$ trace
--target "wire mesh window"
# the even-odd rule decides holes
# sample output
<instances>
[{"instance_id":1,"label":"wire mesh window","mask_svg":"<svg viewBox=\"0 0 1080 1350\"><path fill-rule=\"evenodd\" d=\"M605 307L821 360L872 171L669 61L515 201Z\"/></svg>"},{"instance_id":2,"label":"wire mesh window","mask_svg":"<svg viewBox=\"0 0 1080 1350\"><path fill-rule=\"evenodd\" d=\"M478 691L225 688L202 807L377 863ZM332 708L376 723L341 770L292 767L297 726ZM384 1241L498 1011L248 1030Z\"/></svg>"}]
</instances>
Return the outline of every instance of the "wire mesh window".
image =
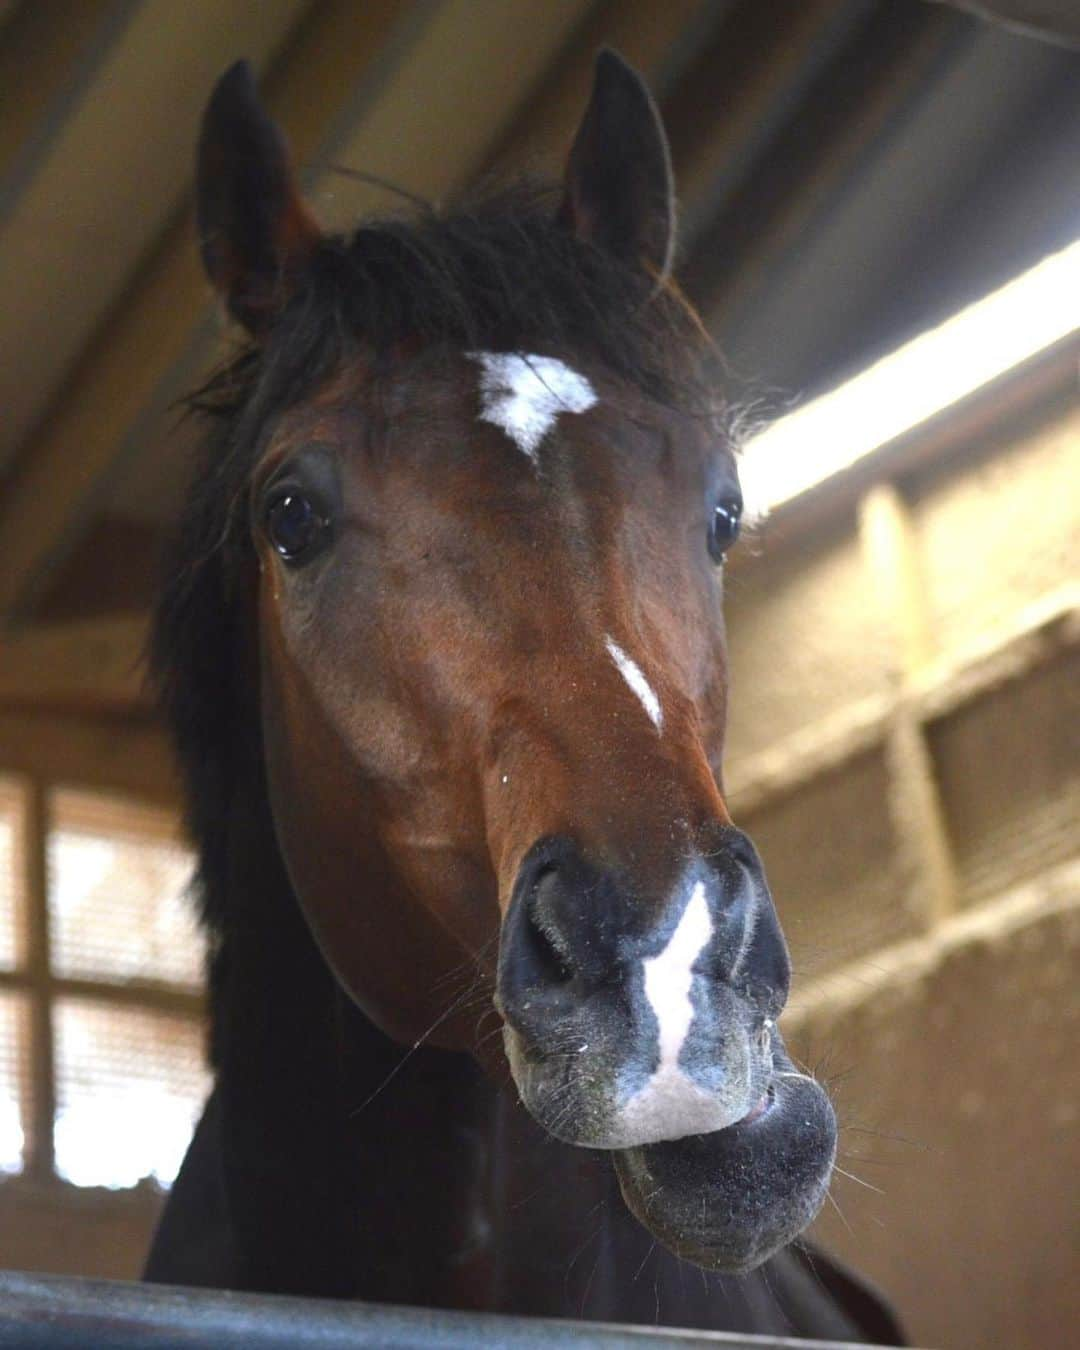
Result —
<instances>
[{"instance_id":1,"label":"wire mesh window","mask_svg":"<svg viewBox=\"0 0 1080 1350\"><path fill-rule=\"evenodd\" d=\"M188 1143L205 1086L199 1026L190 1019L150 1009L116 1010L87 1000L62 999L55 1008L56 1085L55 1164L58 1175L78 1185L133 1185L146 1176L167 1185L175 1176Z\"/></svg>"},{"instance_id":2,"label":"wire mesh window","mask_svg":"<svg viewBox=\"0 0 1080 1350\"><path fill-rule=\"evenodd\" d=\"M22 1171L25 1148L24 1114L26 1099L26 1077L22 1049L25 1042L25 1001L21 996L10 993L0 993L0 1175Z\"/></svg>"},{"instance_id":3,"label":"wire mesh window","mask_svg":"<svg viewBox=\"0 0 1080 1350\"><path fill-rule=\"evenodd\" d=\"M201 981L198 942L192 915L182 895L192 867L189 855L176 839L172 820L164 813L119 803L83 792L64 790L51 793L48 844L49 933L53 967L57 974L115 979L152 978L194 987Z\"/></svg>"},{"instance_id":4,"label":"wire mesh window","mask_svg":"<svg viewBox=\"0 0 1080 1350\"><path fill-rule=\"evenodd\" d=\"M27 1170L83 1186L127 1187L148 1179L166 1187L174 1178L209 1084L202 1060L201 941L183 895L193 865L170 812L100 794L68 788L45 789L16 780L0 779L0 1173Z\"/></svg>"}]
</instances>

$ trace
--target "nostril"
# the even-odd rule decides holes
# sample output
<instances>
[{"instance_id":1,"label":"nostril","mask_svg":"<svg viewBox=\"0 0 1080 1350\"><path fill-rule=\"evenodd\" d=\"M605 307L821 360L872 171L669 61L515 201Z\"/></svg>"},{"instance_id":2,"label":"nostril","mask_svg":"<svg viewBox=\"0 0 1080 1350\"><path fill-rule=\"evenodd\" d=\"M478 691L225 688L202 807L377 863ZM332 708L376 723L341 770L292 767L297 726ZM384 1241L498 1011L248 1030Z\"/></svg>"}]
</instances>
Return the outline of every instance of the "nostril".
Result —
<instances>
[{"instance_id":1,"label":"nostril","mask_svg":"<svg viewBox=\"0 0 1080 1350\"><path fill-rule=\"evenodd\" d=\"M570 839L552 835L537 842L520 865L509 908L502 925L497 983L498 996L504 1017L519 1034L544 1038L546 1028L578 983L581 967L576 955L582 940L575 926L575 897L580 897L582 888L574 864L577 850Z\"/></svg>"},{"instance_id":2,"label":"nostril","mask_svg":"<svg viewBox=\"0 0 1080 1350\"><path fill-rule=\"evenodd\" d=\"M567 938L555 918L555 908L560 884L555 864L547 864L539 872L525 907L529 947L538 972L553 983L566 983L574 977L573 964Z\"/></svg>"}]
</instances>

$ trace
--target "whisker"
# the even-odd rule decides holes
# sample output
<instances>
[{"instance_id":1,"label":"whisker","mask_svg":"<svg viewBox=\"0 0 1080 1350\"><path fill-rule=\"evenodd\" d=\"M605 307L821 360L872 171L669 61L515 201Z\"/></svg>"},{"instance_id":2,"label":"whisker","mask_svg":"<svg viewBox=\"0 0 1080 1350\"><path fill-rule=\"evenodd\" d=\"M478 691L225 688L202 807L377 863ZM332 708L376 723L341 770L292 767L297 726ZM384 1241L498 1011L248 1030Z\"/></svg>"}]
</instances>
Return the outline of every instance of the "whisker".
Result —
<instances>
[{"instance_id":1,"label":"whisker","mask_svg":"<svg viewBox=\"0 0 1080 1350\"><path fill-rule=\"evenodd\" d=\"M641 1275L647 1263L656 1249L657 1243L653 1240L635 1273L632 1278L631 1282L636 1283L638 1279Z\"/></svg>"},{"instance_id":2,"label":"whisker","mask_svg":"<svg viewBox=\"0 0 1080 1350\"><path fill-rule=\"evenodd\" d=\"M350 1118L354 1118L364 1110L380 1095L427 1040L454 1012L458 1011L464 1000L463 996L451 1003L409 1049L378 1085L361 1104L350 1113Z\"/></svg>"},{"instance_id":3,"label":"whisker","mask_svg":"<svg viewBox=\"0 0 1080 1350\"><path fill-rule=\"evenodd\" d=\"M885 1196L886 1192L869 1182L842 1168L837 1164L834 1163L833 1171L838 1174L854 1181L879 1195Z\"/></svg>"},{"instance_id":4,"label":"whisker","mask_svg":"<svg viewBox=\"0 0 1080 1350\"><path fill-rule=\"evenodd\" d=\"M826 1192L826 1197L833 1206L851 1237L855 1238L855 1233L834 1196L830 1187Z\"/></svg>"}]
</instances>

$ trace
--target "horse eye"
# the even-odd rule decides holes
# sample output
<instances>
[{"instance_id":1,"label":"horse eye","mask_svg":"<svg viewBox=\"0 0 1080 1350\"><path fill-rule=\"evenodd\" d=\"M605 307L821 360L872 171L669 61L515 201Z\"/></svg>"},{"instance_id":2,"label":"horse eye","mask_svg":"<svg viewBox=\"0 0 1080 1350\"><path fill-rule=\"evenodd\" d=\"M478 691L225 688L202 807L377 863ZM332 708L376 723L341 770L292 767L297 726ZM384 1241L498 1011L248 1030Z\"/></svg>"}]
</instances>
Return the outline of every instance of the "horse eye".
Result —
<instances>
[{"instance_id":1,"label":"horse eye","mask_svg":"<svg viewBox=\"0 0 1080 1350\"><path fill-rule=\"evenodd\" d=\"M266 532L275 550L287 561L299 561L310 554L327 530L328 523L319 513L308 498L293 492L284 492L270 500L265 517Z\"/></svg>"},{"instance_id":2,"label":"horse eye","mask_svg":"<svg viewBox=\"0 0 1080 1350\"><path fill-rule=\"evenodd\" d=\"M708 546L710 555L717 564L722 563L727 552L738 539L743 504L736 498L726 498L716 504L709 526Z\"/></svg>"}]
</instances>

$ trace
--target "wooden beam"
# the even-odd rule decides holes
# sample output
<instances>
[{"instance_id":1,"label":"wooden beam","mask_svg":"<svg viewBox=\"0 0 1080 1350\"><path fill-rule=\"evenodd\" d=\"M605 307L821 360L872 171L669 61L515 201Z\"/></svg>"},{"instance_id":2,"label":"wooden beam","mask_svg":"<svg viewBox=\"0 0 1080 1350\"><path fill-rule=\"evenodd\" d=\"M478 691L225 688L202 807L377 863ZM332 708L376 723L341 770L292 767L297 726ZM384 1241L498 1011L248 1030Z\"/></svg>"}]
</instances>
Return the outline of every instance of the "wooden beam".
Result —
<instances>
[{"instance_id":1,"label":"wooden beam","mask_svg":"<svg viewBox=\"0 0 1080 1350\"><path fill-rule=\"evenodd\" d=\"M79 716L39 710L14 713L0 710L0 775L35 776L48 785L76 786L129 797L174 810L179 806L180 795L173 756L163 727L143 716Z\"/></svg>"},{"instance_id":2,"label":"wooden beam","mask_svg":"<svg viewBox=\"0 0 1080 1350\"><path fill-rule=\"evenodd\" d=\"M53 408L23 452L0 505L0 536L5 542L5 561L0 573L0 618L26 615L105 497L119 467L163 438L166 413L181 389L175 372L184 368L193 380L192 334L201 323L209 332L210 294L198 263L192 212L186 206L164 231L131 286L97 333ZM400 7L389 0L376 0L361 6L343 0L326 6L298 34L282 66L268 77L268 101L289 127L296 153L303 159L316 149L354 84L357 70L385 38ZM187 131L189 151L196 132L197 114L193 111ZM222 68L236 51L221 52L214 63ZM190 182L192 163L186 163L182 181Z\"/></svg>"},{"instance_id":3,"label":"wooden beam","mask_svg":"<svg viewBox=\"0 0 1080 1350\"><path fill-rule=\"evenodd\" d=\"M218 71L239 52L247 52L258 67L265 67L311 0L158 0L153 4L113 6L106 51L87 56L87 77L73 86L0 227L0 294L4 294L3 325L6 342L0 369L0 462L6 462L42 415L57 388L143 256L182 202L190 175L191 146L199 112Z\"/></svg>"},{"instance_id":4,"label":"wooden beam","mask_svg":"<svg viewBox=\"0 0 1080 1350\"><path fill-rule=\"evenodd\" d=\"M45 708L75 712L127 711L152 707L152 696L146 683L143 659L148 628L144 617L96 619L32 627L0 642L0 712Z\"/></svg>"},{"instance_id":5,"label":"wooden beam","mask_svg":"<svg viewBox=\"0 0 1080 1350\"><path fill-rule=\"evenodd\" d=\"M604 44L615 48L646 77L655 96L661 97L666 68L687 30L698 27L704 19L719 24L727 6L693 0L670 0L659 6L652 0L605 0L588 12L534 96L514 117L488 155L483 172L514 174L527 171L559 176L574 132L582 114L590 91L596 54Z\"/></svg>"},{"instance_id":6,"label":"wooden beam","mask_svg":"<svg viewBox=\"0 0 1080 1350\"><path fill-rule=\"evenodd\" d=\"M120 15L115 0L38 0L20 6L6 15L0 8L0 89L4 89L4 114L0 121L0 219L6 214L15 193L48 143L49 134L62 118L64 103L91 70Z\"/></svg>"},{"instance_id":7,"label":"wooden beam","mask_svg":"<svg viewBox=\"0 0 1080 1350\"><path fill-rule=\"evenodd\" d=\"M52 1005L49 988L49 926L47 849L48 827L47 791L39 778L28 782L22 816L24 832L21 851L25 861L27 945L26 972L28 976L31 1080L31 1103L27 1171L40 1180L50 1177L54 1169L53 1128L56 1110Z\"/></svg>"},{"instance_id":8,"label":"wooden beam","mask_svg":"<svg viewBox=\"0 0 1080 1350\"><path fill-rule=\"evenodd\" d=\"M857 169L869 148L917 87L935 68L946 45L954 39L958 20L945 12L859 6L850 41L833 51L786 120L784 135L763 148L715 225L701 230L686 270L685 285L722 342L773 277L782 262Z\"/></svg>"},{"instance_id":9,"label":"wooden beam","mask_svg":"<svg viewBox=\"0 0 1080 1350\"><path fill-rule=\"evenodd\" d=\"M912 681L912 689L922 722L938 721L962 706L1027 675L1080 644L1080 582L1068 582L1009 615L965 651L937 657L919 671Z\"/></svg>"},{"instance_id":10,"label":"wooden beam","mask_svg":"<svg viewBox=\"0 0 1080 1350\"><path fill-rule=\"evenodd\" d=\"M969 12L985 21L999 23L1004 27L1028 37L1034 37L1080 49L1080 13L1074 0L956 0L936 0Z\"/></svg>"},{"instance_id":11,"label":"wooden beam","mask_svg":"<svg viewBox=\"0 0 1080 1350\"><path fill-rule=\"evenodd\" d=\"M889 615L893 630L894 677L899 685L916 677L933 657L933 643L926 599L926 589L909 509L894 484L886 482L874 485L859 504L858 519L864 558L875 592L880 612Z\"/></svg>"},{"instance_id":12,"label":"wooden beam","mask_svg":"<svg viewBox=\"0 0 1080 1350\"><path fill-rule=\"evenodd\" d=\"M751 2L730 6L712 42L703 44L676 89L664 103L664 115L672 145L680 203L680 223L684 248L693 249L695 240L739 188L761 154L790 117L825 64L865 19L864 7L834 0L773 0L767 5Z\"/></svg>"},{"instance_id":13,"label":"wooden beam","mask_svg":"<svg viewBox=\"0 0 1080 1350\"><path fill-rule=\"evenodd\" d=\"M1021 679L1080 643L1080 584L1068 583L1020 610L974 645L930 660L911 678L908 700L919 725L926 726L1008 682ZM727 763L725 776L731 807L738 816L757 812L816 778L832 772L887 740L900 692L872 696L792 734L767 749Z\"/></svg>"},{"instance_id":14,"label":"wooden beam","mask_svg":"<svg viewBox=\"0 0 1080 1350\"><path fill-rule=\"evenodd\" d=\"M982 947L989 942L1016 939L1034 922L1053 915L1072 916L1080 906L1080 867L1074 859L1053 867L1032 881L1007 890L993 900L949 917L932 932L875 949L871 954L799 985L785 1013L785 1034L797 1034L807 1021L825 1012L832 1018L848 1017L862 1005L915 986L927 979L940 965L962 950Z\"/></svg>"},{"instance_id":15,"label":"wooden beam","mask_svg":"<svg viewBox=\"0 0 1080 1350\"><path fill-rule=\"evenodd\" d=\"M317 34L266 83L267 101L286 126L300 158L345 162L398 181L428 197L443 198L476 172L505 124L531 92L553 54L589 6L589 0L454 0L401 17L400 4L355 4L350 0L321 7L311 18ZM165 412L184 384L191 382L214 348L207 289L198 268L190 219L187 213L166 232L138 280L101 331L25 455L23 469L7 489L0 516L5 561L0 576L0 617L27 616L50 575L104 500L120 471L161 437ZM379 190L327 173L316 197L334 215L348 202L349 215L386 202ZM349 72L342 82L342 53L349 55ZM322 53L318 60L307 59L311 48Z\"/></svg>"},{"instance_id":16,"label":"wooden beam","mask_svg":"<svg viewBox=\"0 0 1080 1350\"><path fill-rule=\"evenodd\" d=\"M447 0L435 12L379 92L358 109L355 123L334 148L337 160L395 182L430 200L443 202L480 173L508 123L532 97L549 64L591 6L592 0L515 0ZM373 184L357 184L345 193L341 179L325 178L315 202L329 189L344 208L342 225L350 226L360 214L387 207L386 192Z\"/></svg>"},{"instance_id":17,"label":"wooden beam","mask_svg":"<svg viewBox=\"0 0 1080 1350\"><path fill-rule=\"evenodd\" d=\"M142 978L118 981L48 975L45 984L51 999L72 998L93 1000L123 1008L142 1008L195 1018L202 1017L206 1010L206 995L199 990L186 988L162 981ZM15 992L31 992L39 987L37 980L26 971L0 971L0 989Z\"/></svg>"}]
</instances>

